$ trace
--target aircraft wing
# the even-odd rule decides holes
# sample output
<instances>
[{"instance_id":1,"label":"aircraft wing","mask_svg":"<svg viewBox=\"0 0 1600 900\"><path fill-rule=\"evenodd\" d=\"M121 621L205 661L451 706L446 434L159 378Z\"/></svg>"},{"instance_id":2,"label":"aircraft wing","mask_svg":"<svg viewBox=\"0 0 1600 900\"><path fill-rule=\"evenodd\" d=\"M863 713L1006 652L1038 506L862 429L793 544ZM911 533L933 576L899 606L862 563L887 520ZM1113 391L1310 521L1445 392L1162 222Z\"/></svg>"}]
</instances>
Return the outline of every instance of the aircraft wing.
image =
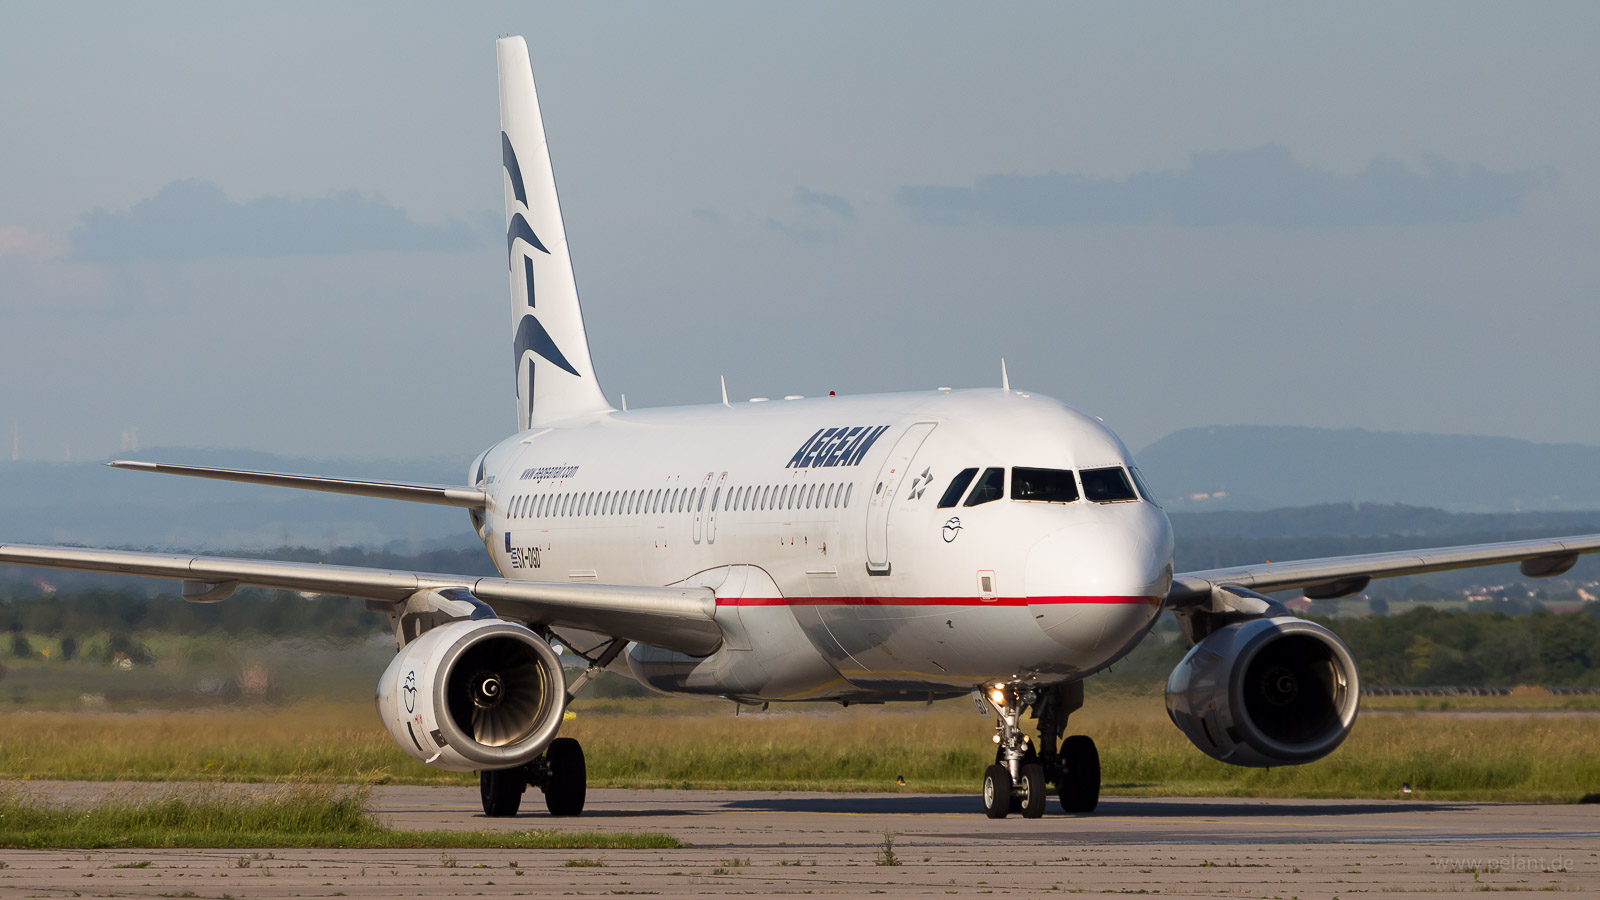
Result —
<instances>
[{"instance_id":1,"label":"aircraft wing","mask_svg":"<svg viewBox=\"0 0 1600 900\"><path fill-rule=\"evenodd\" d=\"M487 504L486 494L475 487L330 478L306 475L179 465L125 460L115 460L105 464L115 468L320 491L459 507L482 510Z\"/></svg>"},{"instance_id":2,"label":"aircraft wing","mask_svg":"<svg viewBox=\"0 0 1600 900\"><path fill-rule=\"evenodd\" d=\"M1580 554L1600 552L1600 534L1557 538L1378 553L1320 559L1257 564L1181 573L1176 575L1166 603L1169 608L1181 608L1206 601L1214 587L1232 585L1263 593L1299 589L1312 599L1330 599L1362 592L1373 578L1394 577L1520 561L1523 574L1532 577L1558 576L1575 564Z\"/></svg>"},{"instance_id":3,"label":"aircraft wing","mask_svg":"<svg viewBox=\"0 0 1600 900\"><path fill-rule=\"evenodd\" d=\"M715 595L707 588L555 583L296 562L52 546L0 544L0 564L92 571L181 580L200 588L242 585L335 595L399 605L417 591L463 587L504 617L549 626L575 628L698 656L715 651L723 637L715 620Z\"/></svg>"}]
</instances>

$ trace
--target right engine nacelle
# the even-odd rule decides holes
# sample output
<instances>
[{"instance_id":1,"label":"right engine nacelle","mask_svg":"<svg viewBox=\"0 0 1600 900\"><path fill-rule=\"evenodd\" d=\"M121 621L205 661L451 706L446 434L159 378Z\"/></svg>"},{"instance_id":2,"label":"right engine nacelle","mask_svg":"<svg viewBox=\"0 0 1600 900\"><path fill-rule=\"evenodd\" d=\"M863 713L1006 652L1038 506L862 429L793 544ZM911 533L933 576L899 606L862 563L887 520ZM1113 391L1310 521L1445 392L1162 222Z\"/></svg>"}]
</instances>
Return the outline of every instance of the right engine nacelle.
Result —
<instances>
[{"instance_id":1,"label":"right engine nacelle","mask_svg":"<svg viewBox=\"0 0 1600 900\"><path fill-rule=\"evenodd\" d=\"M1241 766L1269 767L1312 762L1325 756L1339 746L1351 730L1357 713L1359 686L1357 670L1349 651L1334 633L1314 623L1291 617L1251 619L1220 628L1195 645L1171 674L1165 691L1170 718L1197 747L1218 760Z\"/></svg>"},{"instance_id":2,"label":"right engine nacelle","mask_svg":"<svg viewBox=\"0 0 1600 900\"><path fill-rule=\"evenodd\" d=\"M522 625L491 618L456 621L430 629L405 645L381 676L376 696L377 711L384 726L407 754L426 764L452 772L510 768L530 762L542 753L561 725L566 701L566 684L559 660L546 641Z\"/></svg>"}]
</instances>

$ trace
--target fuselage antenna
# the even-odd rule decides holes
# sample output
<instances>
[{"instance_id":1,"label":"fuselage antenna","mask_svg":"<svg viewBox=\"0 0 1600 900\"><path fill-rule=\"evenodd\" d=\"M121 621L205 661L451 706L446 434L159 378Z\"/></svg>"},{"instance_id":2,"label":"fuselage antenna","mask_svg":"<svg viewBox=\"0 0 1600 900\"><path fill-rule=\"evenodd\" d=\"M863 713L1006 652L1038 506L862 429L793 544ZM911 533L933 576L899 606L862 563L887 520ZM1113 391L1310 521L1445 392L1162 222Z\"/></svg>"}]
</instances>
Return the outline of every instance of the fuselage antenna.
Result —
<instances>
[{"instance_id":1,"label":"fuselage antenna","mask_svg":"<svg viewBox=\"0 0 1600 900\"><path fill-rule=\"evenodd\" d=\"M728 397L725 376L718 376L721 383L722 404L726 407L731 407Z\"/></svg>"},{"instance_id":2,"label":"fuselage antenna","mask_svg":"<svg viewBox=\"0 0 1600 900\"><path fill-rule=\"evenodd\" d=\"M1009 392L1009 379L1005 360L1003 357L1001 360L1002 386L1002 390Z\"/></svg>"}]
</instances>

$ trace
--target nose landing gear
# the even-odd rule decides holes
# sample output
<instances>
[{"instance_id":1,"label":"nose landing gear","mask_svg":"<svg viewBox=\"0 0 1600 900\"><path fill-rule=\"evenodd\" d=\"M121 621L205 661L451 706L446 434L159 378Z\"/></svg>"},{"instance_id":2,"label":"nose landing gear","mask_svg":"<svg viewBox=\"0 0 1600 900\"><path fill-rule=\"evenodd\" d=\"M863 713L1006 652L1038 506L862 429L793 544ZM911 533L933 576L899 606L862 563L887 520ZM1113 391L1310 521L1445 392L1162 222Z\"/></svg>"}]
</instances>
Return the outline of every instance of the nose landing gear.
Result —
<instances>
[{"instance_id":1,"label":"nose landing gear","mask_svg":"<svg viewBox=\"0 0 1600 900\"><path fill-rule=\"evenodd\" d=\"M1015 811L1029 819L1043 816L1048 785L1054 783L1064 813L1089 813L1097 807L1100 783L1098 752L1091 737L1076 734L1061 741L1070 713L1082 707L1083 691L1081 682L1044 687L1001 683L987 685L980 696L982 705L994 711L997 720L994 740L997 745L995 764L986 769L983 782L983 806L988 818L1003 818ZM1030 707L1039 723L1040 736L1036 746L1024 732L1021 720Z\"/></svg>"}]
</instances>

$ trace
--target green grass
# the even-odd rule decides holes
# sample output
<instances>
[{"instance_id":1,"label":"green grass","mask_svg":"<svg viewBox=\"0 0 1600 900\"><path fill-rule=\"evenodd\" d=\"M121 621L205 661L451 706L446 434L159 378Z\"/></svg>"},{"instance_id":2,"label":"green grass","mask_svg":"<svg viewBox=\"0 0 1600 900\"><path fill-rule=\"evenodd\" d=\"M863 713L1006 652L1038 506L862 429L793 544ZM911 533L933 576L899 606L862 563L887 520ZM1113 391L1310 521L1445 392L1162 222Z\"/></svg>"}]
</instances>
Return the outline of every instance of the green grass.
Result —
<instances>
[{"instance_id":1,"label":"green grass","mask_svg":"<svg viewBox=\"0 0 1600 900\"><path fill-rule=\"evenodd\" d=\"M517 832L411 831L387 828L364 810L365 790L301 784L263 796L174 795L150 800L108 800L89 807L54 807L20 795L15 789L0 795L0 846L11 848L163 848L186 847L227 848L291 847L381 848L675 849L681 844L661 833L620 833L532 830Z\"/></svg>"},{"instance_id":2,"label":"green grass","mask_svg":"<svg viewBox=\"0 0 1600 900\"><path fill-rule=\"evenodd\" d=\"M1322 762L1264 770L1232 767L1204 756L1168 721L1160 696L1098 697L1073 717L1070 732L1093 735L1101 751L1106 795L1395 798L1402 781L1412 784L1412 799L1571 801L1600 790L1600 743L1592 740L1598 719L1582 713L1499 712L1518 698L1451 698L1457 709L1482 709L1486 714L1415 712L1415 698L1379 698L1390 711L1364 713L1346 744ZM922 705L838 708L806 707L732 716L729 703L610 701L600 710L583 706L561 733L583 741L591 787L778 790L973 792L993 755L992 720L978 717L969 701ZM368 704L302 704L195 713L9 712L0 739L0 777L104 780L455 784L476 785L476 776L435 771L407 758L378 725Z\"/></svg>"},{"instance_id":3,"label":"green grass","mask_svg":"<svg viewBox=\"0 0 1600 900\"><path fill-rule=\"evenodd\" d=\"M1403 781L1412 784L1412 799L1571 801L1600 790L1600 748L1592 738L1597 720L1583 715L1460 716L1412 713L1361 717L1347 742L1326 759L1306 765L1261 769L1242 768L1215 761L1195 748L1168 720L1159 697L1095 706L1073 717L1071 731L1093 735L1100 749L1106 795L1367 798L1395 798ZM982 768L993 761L992 721L950 710L862 711L862 715L667 717L650 720L650 742L635 741L622 723L581 716L566 733L581 738L590 759L590 782L594 786L728 788L771 790L894 790L896 775L904 775L910 791L969 793L976 790Z\"/></svg>"}]
</instances>

